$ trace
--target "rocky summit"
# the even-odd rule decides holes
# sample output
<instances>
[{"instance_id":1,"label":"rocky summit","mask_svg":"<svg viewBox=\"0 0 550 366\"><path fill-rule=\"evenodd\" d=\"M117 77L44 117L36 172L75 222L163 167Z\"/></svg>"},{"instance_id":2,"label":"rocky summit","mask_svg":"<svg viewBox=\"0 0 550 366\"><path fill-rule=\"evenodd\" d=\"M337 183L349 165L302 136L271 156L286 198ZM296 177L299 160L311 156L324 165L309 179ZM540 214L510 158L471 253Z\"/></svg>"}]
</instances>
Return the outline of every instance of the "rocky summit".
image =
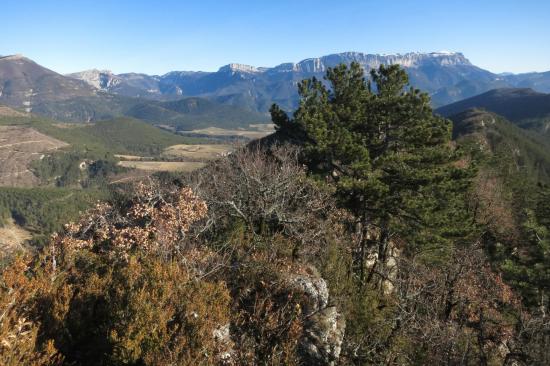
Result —
<instances>
[{"instance_id":1,"label":"rocky summit","mask_svg":"<svg viewBox=\"0 0 550 366\"><path fill-rule=\"evenodd\" d=\"M305 59L296 63L290 62L271 67L263 67L234 63L223 66L214 72L186 71L172 71L163 75L129 74L114 75L110 73L95 70L67 75L82 80L104 91L132 97L136 96L164 100L175 99L186 96L199 96L214 99L225 104L231 104L265 113L274 101L289 110L296 107L298 98L295 86L298 81L313 76L321 78L328 68L342 63L349 64L356 61L368 72L382 65L398 64L407 70L413 86L428 92L432 97L434 106L441 106L497 88L522 86L531 87L542 92L550 92L550 73L513 74L499 75L475 66L460 52L439 51L427 53L415 52L385 55L356 52L346 52Z\"/></svg>"}]
</instances>

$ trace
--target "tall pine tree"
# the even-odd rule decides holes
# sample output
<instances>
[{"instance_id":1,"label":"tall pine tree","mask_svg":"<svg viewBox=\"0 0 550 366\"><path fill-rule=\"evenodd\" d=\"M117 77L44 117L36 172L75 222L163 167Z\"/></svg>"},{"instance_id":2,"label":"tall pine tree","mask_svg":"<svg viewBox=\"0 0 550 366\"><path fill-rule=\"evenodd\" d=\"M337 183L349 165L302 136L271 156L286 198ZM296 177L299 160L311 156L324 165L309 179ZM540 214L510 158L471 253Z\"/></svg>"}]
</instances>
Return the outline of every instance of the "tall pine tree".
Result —
<instances>
[{"instance_id":1,"label":"tall pine tree","mask_svg":"<svg viewBox=\"0 0 550 366\"><path fill-rule=\"evenodd\" d=\"M371 71L371 80L367 81L359 64L353 62L349 67L342 65L328 70L324 82L313 78L302 81L299 85L300 104L291 120L276 104L271 109L273 121L280 132L301 139L305 147L306 160L312 170L330 178L334 183L341 202L357 216L357 230L359 235L357 255L361 279L366 280L364 271L366 254L376 252L378 260L374 272L384 270L390 240L399 237L406 245L404 249L409 255L423 254L425 258L439 258L456 237L462 237L470 223L463 194L467 191L471 175L469 169L459 168L458 158L451 141L451 122L433 114L428 95L409 86L407 74L398 65L384 66Z\"/></svg>"}]
</instances>

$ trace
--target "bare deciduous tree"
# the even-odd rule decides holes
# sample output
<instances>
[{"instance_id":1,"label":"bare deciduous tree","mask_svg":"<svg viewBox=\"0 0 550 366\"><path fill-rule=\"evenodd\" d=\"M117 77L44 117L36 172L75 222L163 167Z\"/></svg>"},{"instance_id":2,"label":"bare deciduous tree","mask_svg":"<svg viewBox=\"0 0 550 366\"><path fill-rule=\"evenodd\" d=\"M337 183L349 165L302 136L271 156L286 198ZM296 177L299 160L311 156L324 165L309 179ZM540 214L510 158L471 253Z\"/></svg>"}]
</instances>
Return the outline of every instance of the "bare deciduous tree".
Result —
<instances>
[{"instance_id":1,"label":"bare deciduous tree","mask_svg":"<svg viewBox=\"0 0 550 366\"><path fill-rule=\"evenodd\" d=\"M272 147L268 150L258 146L239 149L228 157L217 161L191 177L186 184L192 186L194 191L207 202L209 208L207 224L202 228L202 232L212 232L236 219L241 221L251 235L256 236L267 234L279 233L292 239L296 244L295 251L316 246L326 238L327 221L332 213L334 205L330 193L326 189L322 189L306 176L305 167L298 163L300 152L297 148L285 145Z\"/></svg>"}]
</instances>

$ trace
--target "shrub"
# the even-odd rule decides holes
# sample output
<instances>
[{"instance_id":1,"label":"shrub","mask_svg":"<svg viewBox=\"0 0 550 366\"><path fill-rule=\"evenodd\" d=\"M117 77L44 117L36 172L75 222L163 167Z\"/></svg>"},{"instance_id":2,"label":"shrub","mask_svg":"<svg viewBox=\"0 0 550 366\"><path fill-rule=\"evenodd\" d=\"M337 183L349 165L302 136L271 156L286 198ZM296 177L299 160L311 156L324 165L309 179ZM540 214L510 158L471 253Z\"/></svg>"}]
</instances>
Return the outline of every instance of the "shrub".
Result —
<instances>
[{"instance_id":1,"label":"shrub","mask_svg":"<svg viewBox=\"0 0 550 366\"><path fill-rule=\"evenodd\" d=\"M28 363L41 364L58 360L83 365L132 364L165 365L218 364L231 348L230 338L219 336L228 325L230 317L230 296L224 282L206 279L203 275L214 255L205 249L191 249L184 251L182 245L190 225L205 215L207 206L187 189L166 195L155 187L138 186L136 197L122 208L101 204L78 222L66 225L65 232L54 236L51 242L37 258L16 261L3 272L0 304L8 316L1 319L2 355L6 364Z\"/></svg>"}]
</instances>

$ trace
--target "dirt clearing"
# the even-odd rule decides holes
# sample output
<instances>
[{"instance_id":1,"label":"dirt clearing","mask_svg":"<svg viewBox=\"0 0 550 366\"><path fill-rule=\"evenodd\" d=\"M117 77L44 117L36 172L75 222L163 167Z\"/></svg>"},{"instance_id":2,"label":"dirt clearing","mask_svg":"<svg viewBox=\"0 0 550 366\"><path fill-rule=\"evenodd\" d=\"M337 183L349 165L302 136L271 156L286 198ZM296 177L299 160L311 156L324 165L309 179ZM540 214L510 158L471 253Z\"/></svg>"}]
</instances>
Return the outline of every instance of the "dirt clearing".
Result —
<instances>
[{"instance_id":1,"label":"dirt clearing","mask_svg":"<svg viewBox=\"0 0 550 366\"><path fill-rule=\"evenodd\" d=\"M32 128L16 126L0 126L0 186L30 187L38 185L38 179L29 169L31 162L35 160L43 158L44 154L69 145L66 143L43 134L37 131Z\"/></svg>"},{"instance_id":2,"label":"dirt clearing","mask_svg":"<svg viewBox=\"0 0 550 366\"><path fill-rule=\"evenodd\" d=\"M198 162L175 162L153 161L120 161L119 165L124 167L137 169L140 170L151 171L155 172L160 171L170 171L189 172L203 167L206 163Z\"/></svg>"},{"instance_id":3,"label":"dirt clearing","mask_svg":"<svg viewBox=\"0 0 550 366\"><path fill-rule=\"evenodd\" d=\"M210 127L206 128L187 131L179 131L179 133L183 134L212 136L233 137L231 136L243 137L249 139L256 139L261 138L270 134L274 132L274 125L270 124L257 124L253 125L250 125L250 129L226 129L214 127Z\"/></svg>"},{"instance_id":4,"label":"dirt clearing","mask_svg":"<svg viewBox=\"0 0 550 366\"><path fill-rule=\"evenodd\" d=\"M233 150L233 146L229 145L216 144L190 145L181 144L179 145L174 145L169 147L164 150L163 155L169 158L186 158L195 161L210 160L225 156Z\"/></svg>"},{"instance_id":5,"label":"dirt clearing","mask_svg":"<svg viewBox=\"0 0 550 366\"><path fill-rule=\"evenodd\" d=\"M28 240L32 238L32 234L29 232L18 226L14 223L13 219L9 219L4 225L0 227L0 258L14 253L20 251L24 250L24 243Z\"/></svg>"}]
</instances>

